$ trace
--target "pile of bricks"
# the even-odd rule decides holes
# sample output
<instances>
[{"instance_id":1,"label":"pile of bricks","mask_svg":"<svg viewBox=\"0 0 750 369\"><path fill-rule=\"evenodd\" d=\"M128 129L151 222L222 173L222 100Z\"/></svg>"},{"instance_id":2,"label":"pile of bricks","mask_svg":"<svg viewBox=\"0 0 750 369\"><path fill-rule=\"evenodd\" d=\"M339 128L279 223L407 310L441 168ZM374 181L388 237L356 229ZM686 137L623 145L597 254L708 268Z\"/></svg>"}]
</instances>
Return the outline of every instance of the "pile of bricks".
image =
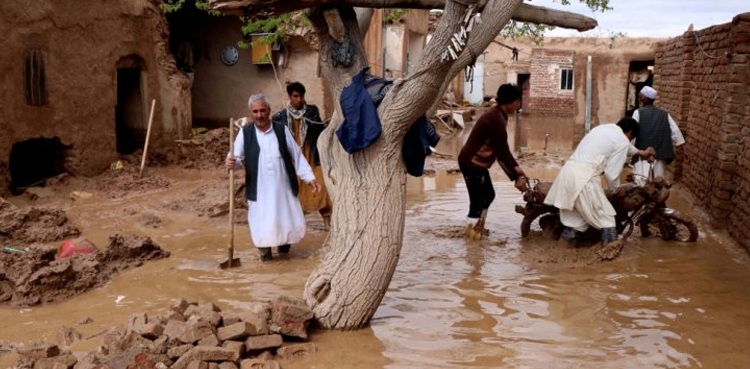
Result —
<instances>
[{"instance_id":1,"label":"pile of bricks","mask_svg":"<svg viewBox=\"0 0 750 369\"><path fill-rule=\"evenodd\" d=\"M302 300L281 296L271 302L251 304L248 310L241 312L224 312L212 303L190 303L181 299L173 303L171 308L152 317L144 313L133 314L124 325L110 330L102 337L102 345L95 351L82 355L76 355L55 345L43 344L17 349L20 358L16 368L83 369L113 369L117 368L150 369L267 369L280 368L279 360L285 360L315 352L316 348L312 342L303 342L308 339L307 327L314 314Z\"/></svg>"}]
</instances>

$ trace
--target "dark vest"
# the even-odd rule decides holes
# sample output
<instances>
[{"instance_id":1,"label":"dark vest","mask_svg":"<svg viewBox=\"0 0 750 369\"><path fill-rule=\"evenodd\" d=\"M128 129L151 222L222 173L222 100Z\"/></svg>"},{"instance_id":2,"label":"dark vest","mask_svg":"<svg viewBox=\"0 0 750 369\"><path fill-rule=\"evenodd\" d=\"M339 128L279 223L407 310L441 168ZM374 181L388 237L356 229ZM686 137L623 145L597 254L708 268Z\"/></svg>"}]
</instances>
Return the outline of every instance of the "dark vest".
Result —
<instances>
[{"instance_id":1,"label":"dark vest","mask_svg":"<svg viewBox=\"0 0 750 369\"><path fill-rule=\"evenodd\" d=\"M640 130L635 145L637 148L642 150L648 147L654 147L656 153L655 158L659 160L664 160L667 164L671 163L675 156L674 150L671 138L671 131L668 118L668 113L660 108L649 105L638 109Z\"/></svg>"},{"instance_id":2,"label":"dark vest","mask_svg":"<svg viewBox=\"0 0 750 369\"><path fill-rule=\"evenodd\" d=\"M256 130L254 124L248 124L243 127L245 160L244 161L246 172L246 196L249 201L257 201L257 181L258 175L260 147L259 147L256 135ZM277 138L280 153L282 157L291 188L292 192L295 197L298 195L299 189L296 172L293 165L291 155L286 144L285 130L285 126L280 124L272 124L273 130Z\"/></svg>"}]
</instances>

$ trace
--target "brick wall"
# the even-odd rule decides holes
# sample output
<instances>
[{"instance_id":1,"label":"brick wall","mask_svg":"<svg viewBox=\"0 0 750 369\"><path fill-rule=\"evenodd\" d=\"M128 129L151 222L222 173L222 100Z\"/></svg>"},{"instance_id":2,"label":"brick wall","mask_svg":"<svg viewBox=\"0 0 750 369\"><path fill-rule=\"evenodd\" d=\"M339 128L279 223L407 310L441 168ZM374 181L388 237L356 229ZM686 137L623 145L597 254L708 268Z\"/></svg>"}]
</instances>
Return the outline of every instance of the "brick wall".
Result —
<instances>
[{"instance_id":1,"label":"brick wall","mask_svg":"<svg viewBox=\"0 0 750 369\"><path fill-rule=\"evenodd\" d=\"M575 115L575 99L574 90L562 90L560 87L561 69L573 69L574 51L566 50L533 49L529 70L531 75L530 86L531 101L529 103L529 110L535 113L550 116L571 117ZM586 71L574 70L574 81L575 75Z\"/></svg>"},{"instance_id":2,"label":"brick wall","mask_svg":"<svg viewBox=\"0 0 750 369\"><path fill-rule=\"evenodd\" d=\"M750 251L750 190L750 13L743 13L735 17L731 23L714 26L698 31L689 31L660 45L656 54L654 84L659 94L656 105L669 110L687 137L685 148L688 160L681 156L672 167L676 174L695 195L708 211L715 225L727 228L730 234Z\"/></svg>"}]
</instances>

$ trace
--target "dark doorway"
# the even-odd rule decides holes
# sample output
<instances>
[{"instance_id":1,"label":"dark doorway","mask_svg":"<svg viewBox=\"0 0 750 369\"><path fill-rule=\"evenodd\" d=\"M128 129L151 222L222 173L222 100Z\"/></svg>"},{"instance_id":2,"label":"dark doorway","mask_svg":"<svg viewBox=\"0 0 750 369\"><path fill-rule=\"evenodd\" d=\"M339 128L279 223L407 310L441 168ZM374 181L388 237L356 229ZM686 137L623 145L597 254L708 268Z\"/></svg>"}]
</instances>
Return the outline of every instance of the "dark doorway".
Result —
<instances>
[{"instance_id":1,"label":"dark doorway","mask_svg":"<svg viewBox=\"0 0 750 369\"><path fill-rule=\"evenodd\" d=\"M629 69L629 74L628 79L629 83L627 93L625 105L626 116L632 116L633 112L640 107L640 104L637 97L641 89L645 86L653 86L653 78L654 60L647 60L645 61L631 61Z\"/></svg>"},{"instance_id":2,"label":"dark doorway","mask_svg":"<svg viewBox=\"0 0 750 369\"><path fill-rule=\"evenodd\" d=\"M514 116L516 123L514 138L514 150L518 151L528 146L528 140L530 128L528 123L529 109L528 110L530 99L530 74L526 73L517 73L517 85L521 90L521 106L518 112Z\"/></svg>"},{"instance_id":3,"label":"dark doorway","mask_svg":"<svg viewBox=\"0 0 750 369\"><path fill-rule=\"evenodd\" d=\"M522 99L521 112L524 113L528 112L528 107L530 99L530 74L517 74L517 86L521 89L522 93Z\"/></svg>"},{"instance_id":4,"label":"dark doorway","mask_svg":"<svg viewBox=\"0 0 750 369\"><path fill-rule=\"evenodd\" d=\"M66 154L69 147L63 144L57 136L53 138L34 138L14 144L11 149L9 161L10 181L9 190L16 195L23 188L38 185L43 185L44 180L66 172L65 165Z\"/></svg>"},{"instance_id":5,"label":"dark doorway","mask_svg":"<svg viewBox=\"0 0 750 369\"><path fill-rule=\"evenodd\" d=\"M116 148L118 153L125 155L130 154L140 148L145 139L145 126L143 116L141 85L141 68L136 67L132 68L119 68L117 71L117 103L115 108L116 132Z\"/></svg>"}]
</instances>

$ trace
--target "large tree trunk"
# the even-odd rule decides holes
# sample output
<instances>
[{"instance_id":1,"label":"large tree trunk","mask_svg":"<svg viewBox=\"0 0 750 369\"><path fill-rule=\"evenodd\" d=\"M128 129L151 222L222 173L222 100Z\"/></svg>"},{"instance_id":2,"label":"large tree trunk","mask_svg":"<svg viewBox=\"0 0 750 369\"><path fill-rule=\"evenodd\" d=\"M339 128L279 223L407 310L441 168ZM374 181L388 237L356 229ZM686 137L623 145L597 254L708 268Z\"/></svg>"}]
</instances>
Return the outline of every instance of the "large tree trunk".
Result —
<instances>
[{"instance_id":1,"label":"large tree trunk","mask_svg":"<svg viewBox=\"0 0 750 369\"><path fill-rule=\"evenodd\" d=\"M350 155L344 151L335 134L343 118L336 113L326 131L321 135L318 145L325 170L326 184L334 205L331 228L322 262L312 273L306 284L304 298L313 309L317 320L324 327L342 329L355 329L367 325L378 307L387 289L398 262L403 238L405 206L405 171L401 153L404 135L409 126L431 106L433 98L453 76L451 71L470 62L483 51L506 22L522 0L496 0L487 4L481 18L489 20L476 25L469 38L469 46L457 61L440 59L451 36L459 30L467 7L451 1L446 5L443 17L415 72L403 79L396 81L396 85L383 101L378 109L384 133L371 147ZM320 39L320 57L322 77L328 81L332 96L340 96L342 88L350 83L350 78L366 65L361 33L352 8L339 7L338 11L346 30L346 35L357 50L355 64L348 68L334 67L330 56L333 45L340 36L330 30L331 14L316 10L308 14ZM337 100L337 112L341 111Z\"/></svg>"},{"instance_id":2,"label":"large tree trunk","mask_svg":"<svg viewBox=\"0 0 750 369\"><path fill-rule=\"evenodd\" d=\"M337 109L329 126L321 135L318 142L327 187L334 206L330 231L323 261L312 273L306 285L304 297L315 312L316 318L324 327L354 329L367 324L381 301L397 264L403 237L405 176L400 153L399 132L393 129L386 116L381 115L383 134L371 147L351 155L344 151L334 132L342 122L338 98L335 103ZM313 11L308 14L320 38L320 58L322 78L326 80L332 96L340 96L342 89L351 82L351 77L367 66L367 61L362 43L363 38L352 8L338 8L346 31L346 36L356 50L354 64L349 68L334 67L330 55L335 41L321 11Z\"/></svg>"}]
</instances>

